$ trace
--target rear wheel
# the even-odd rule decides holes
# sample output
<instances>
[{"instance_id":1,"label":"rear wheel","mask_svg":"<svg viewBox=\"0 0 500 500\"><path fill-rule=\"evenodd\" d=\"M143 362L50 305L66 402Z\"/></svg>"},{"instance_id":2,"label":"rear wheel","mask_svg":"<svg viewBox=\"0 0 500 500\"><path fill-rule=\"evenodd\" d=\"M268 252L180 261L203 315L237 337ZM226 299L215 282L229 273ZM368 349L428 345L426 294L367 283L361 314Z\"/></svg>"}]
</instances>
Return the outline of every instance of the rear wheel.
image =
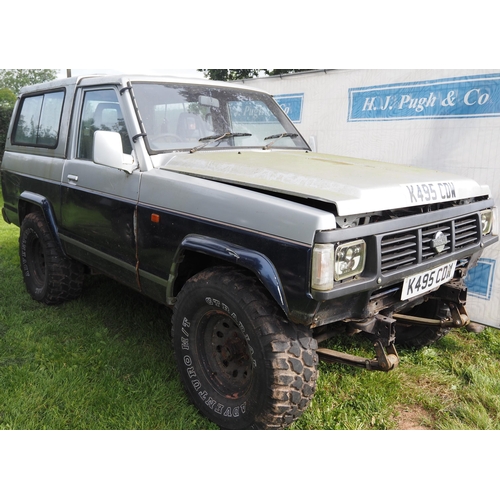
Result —
<instances>
[{"instance_id":1,"label":"rear wheel","mask_svg":"<svg viewBox=\"0 0 500 500\"><path fill-rule=\"evenodd\" d=\"M76 298L80 295L82 289L84 274L82 265L75 261L64 256L48 227L43 216L39 211L28 214L24 219L21 226L19 251L23 276L27 290L33 299L48 304L56 304Z\"/></svg>"},{"instance_id":2,"label":"rear wheel","mask_svg":"<svg viewBox=\"0 0 500 500\"><path fill-rule=\"evenodd\" d=\"M317 343L308 329L289 323L257 279L239 270L228 268L213 268L197 274L187 282L179 294L174 311L172 332L175 351L181 378L190 397L199 411L222 428L231 429L264 428L282 428L296 420L307 407L314 394L317 375Z\"/></svg>"}]
</instances>

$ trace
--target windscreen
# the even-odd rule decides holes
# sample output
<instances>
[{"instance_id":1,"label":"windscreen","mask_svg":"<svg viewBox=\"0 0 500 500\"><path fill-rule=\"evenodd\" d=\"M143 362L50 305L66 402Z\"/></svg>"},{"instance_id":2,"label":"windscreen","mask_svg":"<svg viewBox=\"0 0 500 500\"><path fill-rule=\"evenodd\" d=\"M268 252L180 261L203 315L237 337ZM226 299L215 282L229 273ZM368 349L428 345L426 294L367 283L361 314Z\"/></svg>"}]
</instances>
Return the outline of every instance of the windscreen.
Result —
<instances>
[{"instance_id":1,"label":"windscreen","mask_svg":"<svg viewBox=\"0 0 500 500\"><path fill-rule=\"evenodd\" d=\"M151 153L186 149L191 150L205 148L266 148L270 147L286 149L310 149L281 109L271 97L257 92L205 85L152 83L134 83L134 93L146 134L146 140Z\"/></svg>"}]
</instances>

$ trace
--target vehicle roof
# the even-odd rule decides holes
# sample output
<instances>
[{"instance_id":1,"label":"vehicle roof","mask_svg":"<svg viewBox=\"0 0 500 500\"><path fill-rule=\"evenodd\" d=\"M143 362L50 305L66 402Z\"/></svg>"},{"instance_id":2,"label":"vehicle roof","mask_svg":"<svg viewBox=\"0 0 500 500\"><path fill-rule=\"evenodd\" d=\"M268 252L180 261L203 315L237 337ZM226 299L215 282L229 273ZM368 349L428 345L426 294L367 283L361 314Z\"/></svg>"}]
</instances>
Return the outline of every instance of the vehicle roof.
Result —
<instances>
[{"instance_id":1,"label":"vehicle roof","mask_svg":"<svg viewBox=\"0 0 500 500\"><path fill-rule=\"evenodd\" d=\"M84 86L114 84L126 86L128 82L174 83L181 83L203 85L251 90L266 94L269 93L259 89L250 87L246 85L227 82L217 81L200 78L184 78L172 76L158 76L134 74L130 75L126 74L105 74L101 75L85 75L59 79L54 80L47 82L23 87L20 91L21 94L30 93L71 86Z\"/></svg>"}]
</instances>

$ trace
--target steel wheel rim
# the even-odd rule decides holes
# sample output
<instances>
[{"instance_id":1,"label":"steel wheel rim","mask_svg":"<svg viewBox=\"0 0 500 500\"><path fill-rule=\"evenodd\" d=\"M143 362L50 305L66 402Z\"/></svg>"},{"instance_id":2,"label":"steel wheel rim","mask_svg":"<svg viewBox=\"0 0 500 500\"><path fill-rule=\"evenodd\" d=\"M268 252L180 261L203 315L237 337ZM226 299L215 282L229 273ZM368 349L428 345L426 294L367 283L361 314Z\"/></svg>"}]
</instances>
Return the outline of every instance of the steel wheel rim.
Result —
<instances>
[{"instance_id":1,"label":"steel wheel rim","mask_svg":"<svg viewBox=\"0 0 500 500\"><path fill-rule=\"evenodd\" d=\"M226 397L237 398L245 394L251 385L253 364L249 345L238 326L229 315L219 312L210 311L203 317L200 326L202 332L200 346L202 362L210 380L218 391Z\"/></svg>"}]
</instances>

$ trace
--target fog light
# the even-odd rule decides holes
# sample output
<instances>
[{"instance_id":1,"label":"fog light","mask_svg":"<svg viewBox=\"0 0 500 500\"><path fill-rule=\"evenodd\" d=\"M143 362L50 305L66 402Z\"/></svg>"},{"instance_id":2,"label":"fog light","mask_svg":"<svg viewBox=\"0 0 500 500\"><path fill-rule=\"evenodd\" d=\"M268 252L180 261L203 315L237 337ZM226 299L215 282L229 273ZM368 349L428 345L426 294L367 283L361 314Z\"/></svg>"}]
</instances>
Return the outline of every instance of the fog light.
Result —
<instances>
[{"instance_id":1,"label":"fog light","mask_svg":"<svg viewBox=\"0 0 500 500\"><path fill-rule=\"evenodd\" d=\"M334 277L335 281L340 281L361 273L364 269L366 257L366 244L364 240L358 240L340 245L336 248L335 253Z\"/></svg>"}]
</instances>

